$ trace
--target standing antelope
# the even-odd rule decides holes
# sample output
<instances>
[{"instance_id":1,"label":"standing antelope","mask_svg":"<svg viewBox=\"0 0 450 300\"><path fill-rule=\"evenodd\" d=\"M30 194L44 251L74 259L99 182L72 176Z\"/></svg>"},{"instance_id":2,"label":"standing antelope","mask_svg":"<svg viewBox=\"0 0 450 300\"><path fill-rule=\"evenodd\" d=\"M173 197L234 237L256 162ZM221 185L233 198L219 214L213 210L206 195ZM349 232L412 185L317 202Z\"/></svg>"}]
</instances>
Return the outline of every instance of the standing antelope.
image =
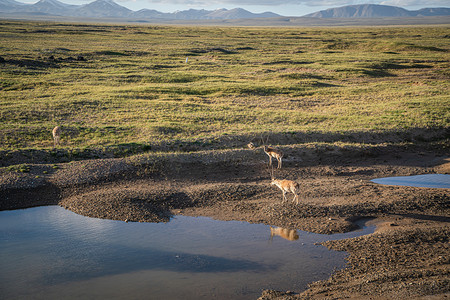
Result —
<instances>
[{"instance_id":1,"label":"standing antelope","mask_svg":"<svg viewBox=\"0 0 450 300\"><path fill-rule=\"evenodd\" d=\"M299 204L298 198L298 194L300 186L297 182L290 180L280 180L272 179L271 184L275 185L279 188L280 188L283 193L283 199L282 203L284 203L286 200L287 202L286 193L290 191L294 194L293 203L296 199L296 204Z\"/></svg>"},{"instance_id":2,"label":"standing antelope","mask_svg":"<svg viewBox=\"0 0 450 300\"><path fill-rule=\"evenodd\" d=\"M52 133L54 141L54 146L56 147L58 144L59 146L61 134L61 128L58 126L56 126L52 131Z\"/></svg>"},{"instance_id":3,"label":"standing antelope","mask_svg":"<svg viewBox=\"0 0 450 300\"><path fill-rule=\"evenodd\" d=\"M278 162L278 167L276 168L280 169L282 165L282 162L283 152L280 150L272 147L264 146L263 150L269 157L269 164L271 167L272 163L272 157L276 158Z\"/></svg>"}]
</instances>

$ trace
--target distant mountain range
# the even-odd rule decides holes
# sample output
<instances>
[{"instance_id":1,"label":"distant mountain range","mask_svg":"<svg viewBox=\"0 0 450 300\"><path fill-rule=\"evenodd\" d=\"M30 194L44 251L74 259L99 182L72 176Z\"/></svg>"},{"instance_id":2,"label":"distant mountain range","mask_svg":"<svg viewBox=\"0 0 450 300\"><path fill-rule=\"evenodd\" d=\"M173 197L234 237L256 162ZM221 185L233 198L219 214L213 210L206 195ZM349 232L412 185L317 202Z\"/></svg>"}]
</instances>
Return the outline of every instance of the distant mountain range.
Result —
<instances>
[{"instance_id":1,"label":"distant mountain range","mask_svg":"<svg viewBox=\"0 0 450 300\"><path fill-rule=\"evenodd\" d=\"M366 4L360 5L352 5L324 10L306 15L303 17L322 18L368 18L391 17L411 17L434 16L445 16L450 15L450 8L425 8L414 11L410 11L399 7L382 5Z\"/></svg>"},{"instance_id":2,"label":"distant mountain range","mask_svg":"<svg viewBox=\"0 0 450 300\"><path fill-rule=\"evenodd\" d=\"M222 9L212 11L204 10L197 10L193 9L171 13L165 13L149 9L142 9L138 11L134 11L119 5L111 0L97 0L88 4L82 5L71 5L65 4L57 0L41 0L34 4L26 4L13 0L0 0L0 13L30 15L68 16L73 17L102 18L130 18L191 20L200 19L234 19L257 18L264 18L279 17L280 15L270 12L256 14L240 8L230 9L232 10Z\"/></svg>"},{"instance_id":3,"label":"distant mountain range","mask_svg":"<svg viewBox=\"0 0 450 300\"><path fill-rule=\"evenodd\" d=\"M259 13L253 13L241 8L229 9L220 9L212 11L191 9L172 13L165 13L150 9L142 9L138 11L133 11L118 4L111 0L97 0L88 4L82 5L71 5L63 3L57 0L41 0L33 4L27 4L13 0L0 0L0 16L10 15L35 16L59 16L93 18L123 18L149 20L217 20L240 19L269 18L283 17L279 15L271 12ZM366 18L399 17L438 16L446 16L450 15L450 8L425 8L415 11L409 11L399 7L381 5L366 4L362 5L353 5L319 11L305 16L311 18Z\"/></svg>"}]
</instances>

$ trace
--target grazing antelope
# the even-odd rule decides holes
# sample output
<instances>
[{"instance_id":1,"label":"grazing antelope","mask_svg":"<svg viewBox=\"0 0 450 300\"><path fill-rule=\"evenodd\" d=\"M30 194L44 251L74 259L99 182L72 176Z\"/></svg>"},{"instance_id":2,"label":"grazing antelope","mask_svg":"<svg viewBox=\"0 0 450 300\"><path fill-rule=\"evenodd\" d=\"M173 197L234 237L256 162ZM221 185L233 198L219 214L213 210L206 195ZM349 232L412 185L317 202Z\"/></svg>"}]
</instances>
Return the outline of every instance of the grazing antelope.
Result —
<instances>
[{"instance_id":1,"label":"grazing antelope","mask_svg":"<svg viewBox=\"0 0 450 300\"><path fill-rule=\"evenodd\" d=\"M276 186L281 189L281 190L283 194L283 199L282 203L286 202L287 201L286 194L288 192L292 192L294 195L293 202L296 201L296 204L299 204L298 198L298 194L300 186L297 182L290 180L280 180L272 179L271 184Z\"/></svg>"},{"instance_id":2,"label":"grazing antelope","mask_svg":"<svg viewBox=\"0 0 450 300\"><path fill-rule=\"evenodd\" d=\"M272 241L274 235L275 236L279 236L285 239L290 241L294 241L299 239L299 236L296 230L292 229L288 229L279 227L270 227L271 236L270 238Z\"/></svg>"},{"instance_id":3,"label":"grazing antelope","mask_svg":"<svg viewBox=\"0 0 450 300\"><path fill-rule=\"evenodd\" d=\"M52 133L54 141L54 146L56 147L58 144L59 146L61 134L61 128L58 126L56 126L52 131Z\"/></svg>"},{"instance_id":4,"label":"grazing antelope","mask_svg":"<svg viewBox=\"0 0 450 300\"><path fill-rule=\"evenodd\" d=\"M272 157L277 159L278 163L278 167L276 168L280 169L282 165L282 162L283 152L280 150L272 147L264 146L263 150L269 157L269 166L273 165L272 164Z\"/></svg>"}]
</instances>

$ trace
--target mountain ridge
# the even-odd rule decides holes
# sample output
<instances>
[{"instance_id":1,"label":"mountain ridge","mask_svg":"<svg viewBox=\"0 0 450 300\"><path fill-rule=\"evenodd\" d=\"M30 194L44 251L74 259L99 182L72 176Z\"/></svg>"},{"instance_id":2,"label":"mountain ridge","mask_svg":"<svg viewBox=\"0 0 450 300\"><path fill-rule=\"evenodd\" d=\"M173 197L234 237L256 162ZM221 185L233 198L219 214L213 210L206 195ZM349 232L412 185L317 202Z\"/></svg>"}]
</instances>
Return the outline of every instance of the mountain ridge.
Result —
<instances>
[{"instance_id":1,"label":"mountain ridge","mask_svg":"<svg viewBox=\"0 0 450 300\"><path fill-rule=\"evenodd\" d=\"M116 18L129 17L132 15L133 11L127 8L122 6L111 0L96 0L92 2L84 5L80 7L76 8L74 12L75 16L82 17L109 17ZM54 1L59 1L57 0L51 0Z\"/></svg>"},{"instance_id":2,"label":"mountain ridge","mask_svg":"<svg viewBox=\"0 0 450 300\"><path fill-rule=\"evenodd\" d=\"M281 16L272 12L256 13L250 12L241 8L230 9L208 10L200 9L202 10L193 9L178 11L171 13L165 13L150 9L143 9L136 11L131 10L118 4L112 0L96 0L87 4L81 5L69 5L57 0L42 0L33 4L27 4L12 0L0 0L0 13L33 14L37 13L56 16L61 16L111 18L122 18L126 17L131 18L149 18L172 19L190 20L201 19L223 19L254 18L279 17Z\"/></svg>"},{"instance_id":3,"label":"mountain ridge","mask_svg":"<svg viewBox=\"0 0 450 300\"><path fill-rule=\"evenodd\" d=\"M253 13L241 8L209 10L199 9L192 9L167 13L160 12L152 9L143 9L136 11L131 10L118 4L112 0L98 0L82 5L72 5L64 3L58 0L41 0L33 4L28 4L12 0L0 0L0 15L26 15L59 16L93 18L123 18L155 20L222 20L245 19L258 19L284 17L273 12ZM450 8L443 7L433 8L424 8L414 11L407 10L403 8L394 6L371 4L362 4L358 5L351 5L340 7L332 8L305 15L297 18L338 19L347 18L360 18L364 19L390 17L416 17L439 16L446 16L450 15Z\"/></svg>"},{"instance_id":4,"label":"mountain ridge","mask_svg":"<svg viewBox=\"0 0 450 300\"><path fill-rule=\"evenodd\" d=\"M370 4L362 4L358 5L351 5L333 8L328 9L305 15L302 17L321 18L367 18L390 17L409 17L432 16L441 16L450 15L450 8L425 8L415 11L411 11L400 7L384 5Z\"/></svg>"}]
</instances>

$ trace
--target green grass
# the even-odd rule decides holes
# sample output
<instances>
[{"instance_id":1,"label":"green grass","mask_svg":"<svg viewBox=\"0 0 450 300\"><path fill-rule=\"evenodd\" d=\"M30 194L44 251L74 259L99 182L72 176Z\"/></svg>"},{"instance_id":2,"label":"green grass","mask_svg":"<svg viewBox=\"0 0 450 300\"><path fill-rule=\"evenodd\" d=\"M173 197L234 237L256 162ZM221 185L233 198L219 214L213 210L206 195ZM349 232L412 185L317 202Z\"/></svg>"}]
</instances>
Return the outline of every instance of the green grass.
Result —
<instances>
[{"instance_id":1,"label":"green grass","mask_svg":"<svg viewBox=\"0 0 450 300\"><path fill-rule=\"evenodd\" d=\"M15 172L26 173L30 172L30 166L29 166L25 164L18 164L20 165L7 166L9 167L5 168L8 172Z\"/></svg>"},{"instance_id":2,"label":"green grass","mask_svg":"<svg viewBox=\"0 0 450 300\"><path fill-rule=\"evenodd\" d=\"M175 141L196 142L240 135L259 136L263 133L318 132L329 134L352 132L393 132L421 129L449 128L450 120L449 74L450 28L446 26L364 27L340 28L264 28L101 25L0 21L0 54L6 61L0 64L0 150L52 149L51 129L58 124L63 128L62 147L83 149L137 145L145 151L155 144Z\"/></svg>"}]
</instances>

